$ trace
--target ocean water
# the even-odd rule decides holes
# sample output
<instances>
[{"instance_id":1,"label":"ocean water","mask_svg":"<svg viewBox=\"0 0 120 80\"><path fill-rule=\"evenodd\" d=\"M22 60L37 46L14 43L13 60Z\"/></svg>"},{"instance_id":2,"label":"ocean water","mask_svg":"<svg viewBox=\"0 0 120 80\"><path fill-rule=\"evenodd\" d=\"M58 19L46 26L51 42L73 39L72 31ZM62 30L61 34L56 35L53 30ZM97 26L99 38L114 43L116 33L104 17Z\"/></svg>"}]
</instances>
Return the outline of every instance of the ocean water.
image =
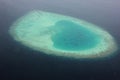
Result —
<instances>
[{"instance_id":1,"label":"ocean water","mask_svg":"<svg viewBox=\"0 0 120 80\"><path fill-rule=\"evenodd\" d=\"M10 80L10 79L14 80L21 79L25 80L30 79L37 80L35 79L46 80L75 80L120 80L120 50L117 51L114 56L110 56L110 57L105 59L89 60L78 60L67 58L62 57L62 58L54 56L45 55L44 53L32 50L29 48L24 46L16 41L9 35L8 31L10 27L13 23L15 21L22 16L30 11L38 9L39 10L43 10L62 14L67 15L81 19L82 19L97 25L106 30L114 37L119 47L120 43L120 31L119 33L120 27L120 10L119 12L120 5L120 1L118 0L66 0L37 0L0 0L0 80Z\"/></svg>"}]
</instances>

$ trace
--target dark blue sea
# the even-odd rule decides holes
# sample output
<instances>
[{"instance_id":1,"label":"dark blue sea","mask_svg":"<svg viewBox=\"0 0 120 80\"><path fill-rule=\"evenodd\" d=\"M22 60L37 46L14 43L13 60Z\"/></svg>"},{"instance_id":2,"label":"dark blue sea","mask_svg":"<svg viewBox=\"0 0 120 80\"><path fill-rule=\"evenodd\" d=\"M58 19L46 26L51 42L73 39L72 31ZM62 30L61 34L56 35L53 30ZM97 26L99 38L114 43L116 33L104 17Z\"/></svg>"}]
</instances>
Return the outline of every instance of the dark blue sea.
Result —
<instances>
[{"instance_id":1,"label":"dark blue sea","mask_svg":"<svg viewBox=\"0 0 120 80\"><path fill-rule=\"evenodd\" d=\"M47 55L41 52L36 51L29 48L16 41L12 38L8 32L8 31L10 27L16 20L24 15L29 12L35 10L41 10L66 15L85 20L92 23L97 25L106 30L114 37L118 45L118 48L120 48L120 1L118 0L0 0L0 80L120 80L120 50L119 50L113 54L113 55L103 59L86 59L82 60L69 58L55 56L51 55Z\"/></svg>"}]
</instances>

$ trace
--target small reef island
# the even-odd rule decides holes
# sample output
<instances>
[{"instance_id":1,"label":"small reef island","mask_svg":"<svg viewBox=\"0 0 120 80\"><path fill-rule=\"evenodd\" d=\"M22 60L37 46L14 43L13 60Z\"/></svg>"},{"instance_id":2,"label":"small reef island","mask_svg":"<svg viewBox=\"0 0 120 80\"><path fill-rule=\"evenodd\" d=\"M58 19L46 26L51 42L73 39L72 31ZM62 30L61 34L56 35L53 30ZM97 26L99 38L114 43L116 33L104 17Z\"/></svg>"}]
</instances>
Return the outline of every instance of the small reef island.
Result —
<instances>
[{"instance_id":1,"label":"small reef island","mask_svg":"<svg viewBox=\"0 0 120 80\"><path fill-rule=\"evenodd\" d=\"M41 11L37 10L39 11L33 11L22 17L13 23L13 24L10 28L9 32L13 38L17 41L22 43L24 45L30 47L30 48L44 53L58 56L62 56L72 58L76 58L80 59L85 58L89 59L106 57L112 54L117 50L117 46L115 41L113 37L106 31L95 25L80 19L75 18L54 13Z\"/></svg>"}]
</instances>

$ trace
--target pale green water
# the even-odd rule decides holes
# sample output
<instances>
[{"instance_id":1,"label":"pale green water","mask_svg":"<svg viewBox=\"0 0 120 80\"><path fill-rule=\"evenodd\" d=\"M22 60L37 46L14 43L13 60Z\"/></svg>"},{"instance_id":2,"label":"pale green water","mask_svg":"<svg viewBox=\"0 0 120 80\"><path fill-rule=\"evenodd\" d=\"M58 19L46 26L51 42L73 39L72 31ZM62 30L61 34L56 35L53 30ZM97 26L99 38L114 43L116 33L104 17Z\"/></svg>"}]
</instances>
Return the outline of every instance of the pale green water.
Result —
<instances>
[{"instance_id":1,"label":"pale green water","mask_svg":"<svg viewBox=\"0 0 120 80\"><path fill-rule=\"evenodd\" d=\"M98 42L99 44L100 37L91 31L83 27L78 24L74 23L70 21L64 20L57 22L54 27L54 29L58 29L55 31L57 31L55 35L51 37L53 38L52 39L54 43L54 47L64 50L82 50L89 49L97 45Z\"/></svg>"}]
</instances>

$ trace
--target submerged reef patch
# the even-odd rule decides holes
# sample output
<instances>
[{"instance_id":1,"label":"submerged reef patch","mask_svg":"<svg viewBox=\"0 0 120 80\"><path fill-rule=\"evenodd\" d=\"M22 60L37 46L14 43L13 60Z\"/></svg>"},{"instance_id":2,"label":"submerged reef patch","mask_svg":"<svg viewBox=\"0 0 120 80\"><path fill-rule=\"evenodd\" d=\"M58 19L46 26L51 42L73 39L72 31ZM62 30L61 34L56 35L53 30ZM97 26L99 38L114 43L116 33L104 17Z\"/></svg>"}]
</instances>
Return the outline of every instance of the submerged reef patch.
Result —
<instances>
[{"instance_id":1,"label":"submerged reef patch","mask_svg":"<svg viewBox=\"0 0 120 80\"><path fill-rule=\"evenodd\" d=\"M49 54L60 56L75 58L99 58L108 56L112 54L117 50L117 46L115 42L113 37L106 31L97 26L86 21L71 17L58 14L54 13L47 12L41 11L33 11L31 12L17 20L10 28L9 33L10 31L11 36L13 36L16 41L20 42L24 45L29 47L32 49L37 50L44 53Z\"/></svg>"}]
</instances>

